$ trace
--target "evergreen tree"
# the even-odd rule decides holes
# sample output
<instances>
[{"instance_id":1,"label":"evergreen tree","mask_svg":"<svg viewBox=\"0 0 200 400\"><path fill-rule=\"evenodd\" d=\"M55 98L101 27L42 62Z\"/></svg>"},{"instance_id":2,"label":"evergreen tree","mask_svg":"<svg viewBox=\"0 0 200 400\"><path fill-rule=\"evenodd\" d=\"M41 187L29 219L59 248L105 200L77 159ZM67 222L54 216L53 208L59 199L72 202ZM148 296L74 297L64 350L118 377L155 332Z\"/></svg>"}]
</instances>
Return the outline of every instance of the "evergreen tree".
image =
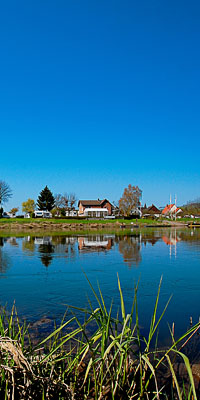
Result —
<instances>
[{"instance_id":1,"label":"evergreen tree","mask_svg":"<svg viewBox=\"0 0 200 400\"><path fill-rule=\"evenodd\" d=\"M0 218L4 217L3 216L3 209L4 208L0 207Z\"/></svg>"},{"instance_id":2,"label":"evergreen tree","mask_svg":"<svg viewBox=\"0 0 200 400\"><path fill-rule=\"evenodd\" d=\"M55 201L54 197L52 193L47 186L40 192L40 195L38 196L37 205L39 210L50 211L53 209L55 202Z\"/></svg>"}]
</instances>

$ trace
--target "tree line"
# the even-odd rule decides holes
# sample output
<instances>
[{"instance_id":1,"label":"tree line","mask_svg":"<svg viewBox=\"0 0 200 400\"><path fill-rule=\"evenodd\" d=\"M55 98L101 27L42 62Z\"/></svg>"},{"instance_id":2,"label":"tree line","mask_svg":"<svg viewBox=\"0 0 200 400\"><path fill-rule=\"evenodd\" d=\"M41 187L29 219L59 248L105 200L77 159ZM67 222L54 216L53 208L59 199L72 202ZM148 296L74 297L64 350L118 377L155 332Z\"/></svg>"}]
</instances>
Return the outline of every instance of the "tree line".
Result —
<instances>
[{"instance_id":1,"label":"tree line","mask_svg":"<svg viewBox=\"0 0 200 400\"><path fill-rule=\"evenodd\" d=\"M33 214L36 209L40 210L51 211L52 215L65 215L66 211L69 211L74 209L75 204L77 200L75 193L55 194L54 196L48 186L44 186L46 187L40 192L36 203L33 199L29 198L22 203L22 212ZM0 180L0 218L3 214L3 204L7 203L12 196L12 191L9 186L5 181ZM19 211L19 207L15 207L10 210L11 214L15 214Z\"/></svg>"},{"instance_id":2,"label":"tree line","mask_svg":"<svg viewBox=\"0 0 200 400\"><path fill-rule=\"evenodd\" d=\"M70 211L74 209L77 199L75 193L65 194L53 194L49 188L46 186L40 193L36 203L33 199L29 198L22 203L22 212L31 214L32 216L37 207L37 209L51 212L53 216L66 216L66 211ZM125 188L122 196L117 204L115 204L115 209L118 209L120 214L126 216L130 216L135 209L141 205L142 191L138 186L134 186L130 184ZM2 216L3 212L2 204L5 204L12 196L12 192L9 186L6 182L0 180L0 217ZM10 211L11 213L16 214L19 210L19 208L12 208Z\"/></svg>"}]
</instances>

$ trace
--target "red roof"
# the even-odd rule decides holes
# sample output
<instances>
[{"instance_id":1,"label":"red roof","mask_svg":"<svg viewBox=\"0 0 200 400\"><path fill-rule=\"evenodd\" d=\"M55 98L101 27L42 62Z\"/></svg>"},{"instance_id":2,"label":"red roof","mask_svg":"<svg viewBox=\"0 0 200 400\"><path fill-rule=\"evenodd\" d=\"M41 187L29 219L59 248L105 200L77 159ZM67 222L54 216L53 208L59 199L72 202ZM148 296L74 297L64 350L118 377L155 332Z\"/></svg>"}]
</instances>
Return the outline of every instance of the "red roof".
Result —
<instances>
[{"instance_id":1,"label":"red roof","mask_svg":"<svg viewBox=\"0 0 200 400\"><path fill-rule=\"evenodd\" d=\"M175 238L171 238L171 239L166 236L163 236L162 239L163 240L165 244L170 245L175 245L178 241L179 240Z\"/></svg>"},{"instance_id":2,"label":"red roof","mask_svg":"<svg viewBox=\"0 0 200 400\"><path fill-rule=\"evenodd\" d=\"M164 215L168 213L169 213L173 206L174 208L175 204L169 204L171 205L167 205L162 211L162 215L163 213ZM176 206L176 213L179 209L178 206L177 208Z\"/></svg>"}]
</instances>

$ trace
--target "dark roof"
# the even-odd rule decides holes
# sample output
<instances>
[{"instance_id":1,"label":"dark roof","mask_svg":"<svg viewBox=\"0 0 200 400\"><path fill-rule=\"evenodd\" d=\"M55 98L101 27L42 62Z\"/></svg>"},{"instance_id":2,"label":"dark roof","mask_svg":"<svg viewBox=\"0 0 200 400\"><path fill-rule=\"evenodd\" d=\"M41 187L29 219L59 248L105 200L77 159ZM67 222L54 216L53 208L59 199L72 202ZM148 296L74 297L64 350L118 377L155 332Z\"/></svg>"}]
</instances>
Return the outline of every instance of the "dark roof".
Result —
<instances>
[{"instance_id":1,"label":"dark roof","mask_svg":"<svg viewBox=\"0 0 200 400\"><path fill-rule=\"evenodd\" d=\"M142 208L142 213L145 214L161 214L161 211L153 204L147 208L142 207L144 208Z\"/></svg>"},{"instance_id":2,"label":"dark roof","mask_svg":"<svg viewBox=\"0 0 200 400\"><path fill-rule=\"evenodd\" d=\"M161 213L161 211L153 204L150 206L149 206L147 210L150 212L157 213Z\"/></svg>"},{"instance_id":3,"label":"dark roof","mask_svg":"<svg viewBox=\"0 0 200 400\"><path fill-rule=\"evenodd\" d=\"M94 206L102 204L101 203L101 201L99 200L79 200L78 206L80 203L84 206L91 205L89 206L94 205L96 205Z\"/></svg>"},{"instance_id":4,"label":"dark roof","mask_svg":"<svg viewBox=\"0 0 200 400\"><path fill-rule=\"evenodd\" d=\"M104 200L97 199L99 200L79 200L78 205L79 206L80 202L83 206L87 207L85 206L99 206L106 202L110 203L111 204L107 199L102 199Z\"/></svg>"}]
</instances>

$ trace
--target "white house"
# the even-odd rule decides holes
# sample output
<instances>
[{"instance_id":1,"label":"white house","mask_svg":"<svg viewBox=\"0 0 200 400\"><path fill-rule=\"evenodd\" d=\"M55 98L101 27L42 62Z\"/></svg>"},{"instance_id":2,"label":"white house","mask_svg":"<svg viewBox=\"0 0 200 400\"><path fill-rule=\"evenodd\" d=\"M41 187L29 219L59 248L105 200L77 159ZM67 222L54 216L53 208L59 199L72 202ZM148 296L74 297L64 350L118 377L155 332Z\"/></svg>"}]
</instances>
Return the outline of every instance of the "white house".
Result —
<instances>
[{"instance_id":1,"label":"white house","mask_svg":"<svg viewBox=\"0 0 200 400\"><path fill-rule=\"evenodd\" d=\"M77 217L78 215L78 211L76 210L67 210L65 215L67 216L65 217Z\"/></svg>"},{"instance_id":2,"label":"white house","mask_svg":"<svg viewBox=\"0 0 200 400\"><path fill-rule=\"evenodd\" d=\"M138 208L140 207L136 207L132 209L130 213L130 215L134 217L141 218L142 217L142 213L141 209Z\"/></svg>"},{"instance_id":3,"label":"white house","mask_svg":"<svg viewBox=\"0 0 200 400\"><path fill-rule=\"evenodd\" d=\"M83 214L83 216L87 217L96 218L102 218L108 216L109 211L108 210L107 208L85 208Z\"/></svg>"},{"instance_id":4,"label":"white house","mask_svg":"<svg viewBox=\"0 0 200 400\"><path fill-rule=\"evenodd\" d=\"M174 204L169 204L171 205L167 205L162 211L162 215L165 216L174 216L178 214L182 213L182 210L179 208Z\"/></svg>"},{"instance_id":5,"label":"white house","mask_svg":"<svg viewBox=\"0 0 200 400\"><path fill-rule=\"evenodd\" d=\"M3 213L2 217L5 218L16 218L16 214L15 214L8 212L3 212Z\"/></svg>"}]
</instances>

